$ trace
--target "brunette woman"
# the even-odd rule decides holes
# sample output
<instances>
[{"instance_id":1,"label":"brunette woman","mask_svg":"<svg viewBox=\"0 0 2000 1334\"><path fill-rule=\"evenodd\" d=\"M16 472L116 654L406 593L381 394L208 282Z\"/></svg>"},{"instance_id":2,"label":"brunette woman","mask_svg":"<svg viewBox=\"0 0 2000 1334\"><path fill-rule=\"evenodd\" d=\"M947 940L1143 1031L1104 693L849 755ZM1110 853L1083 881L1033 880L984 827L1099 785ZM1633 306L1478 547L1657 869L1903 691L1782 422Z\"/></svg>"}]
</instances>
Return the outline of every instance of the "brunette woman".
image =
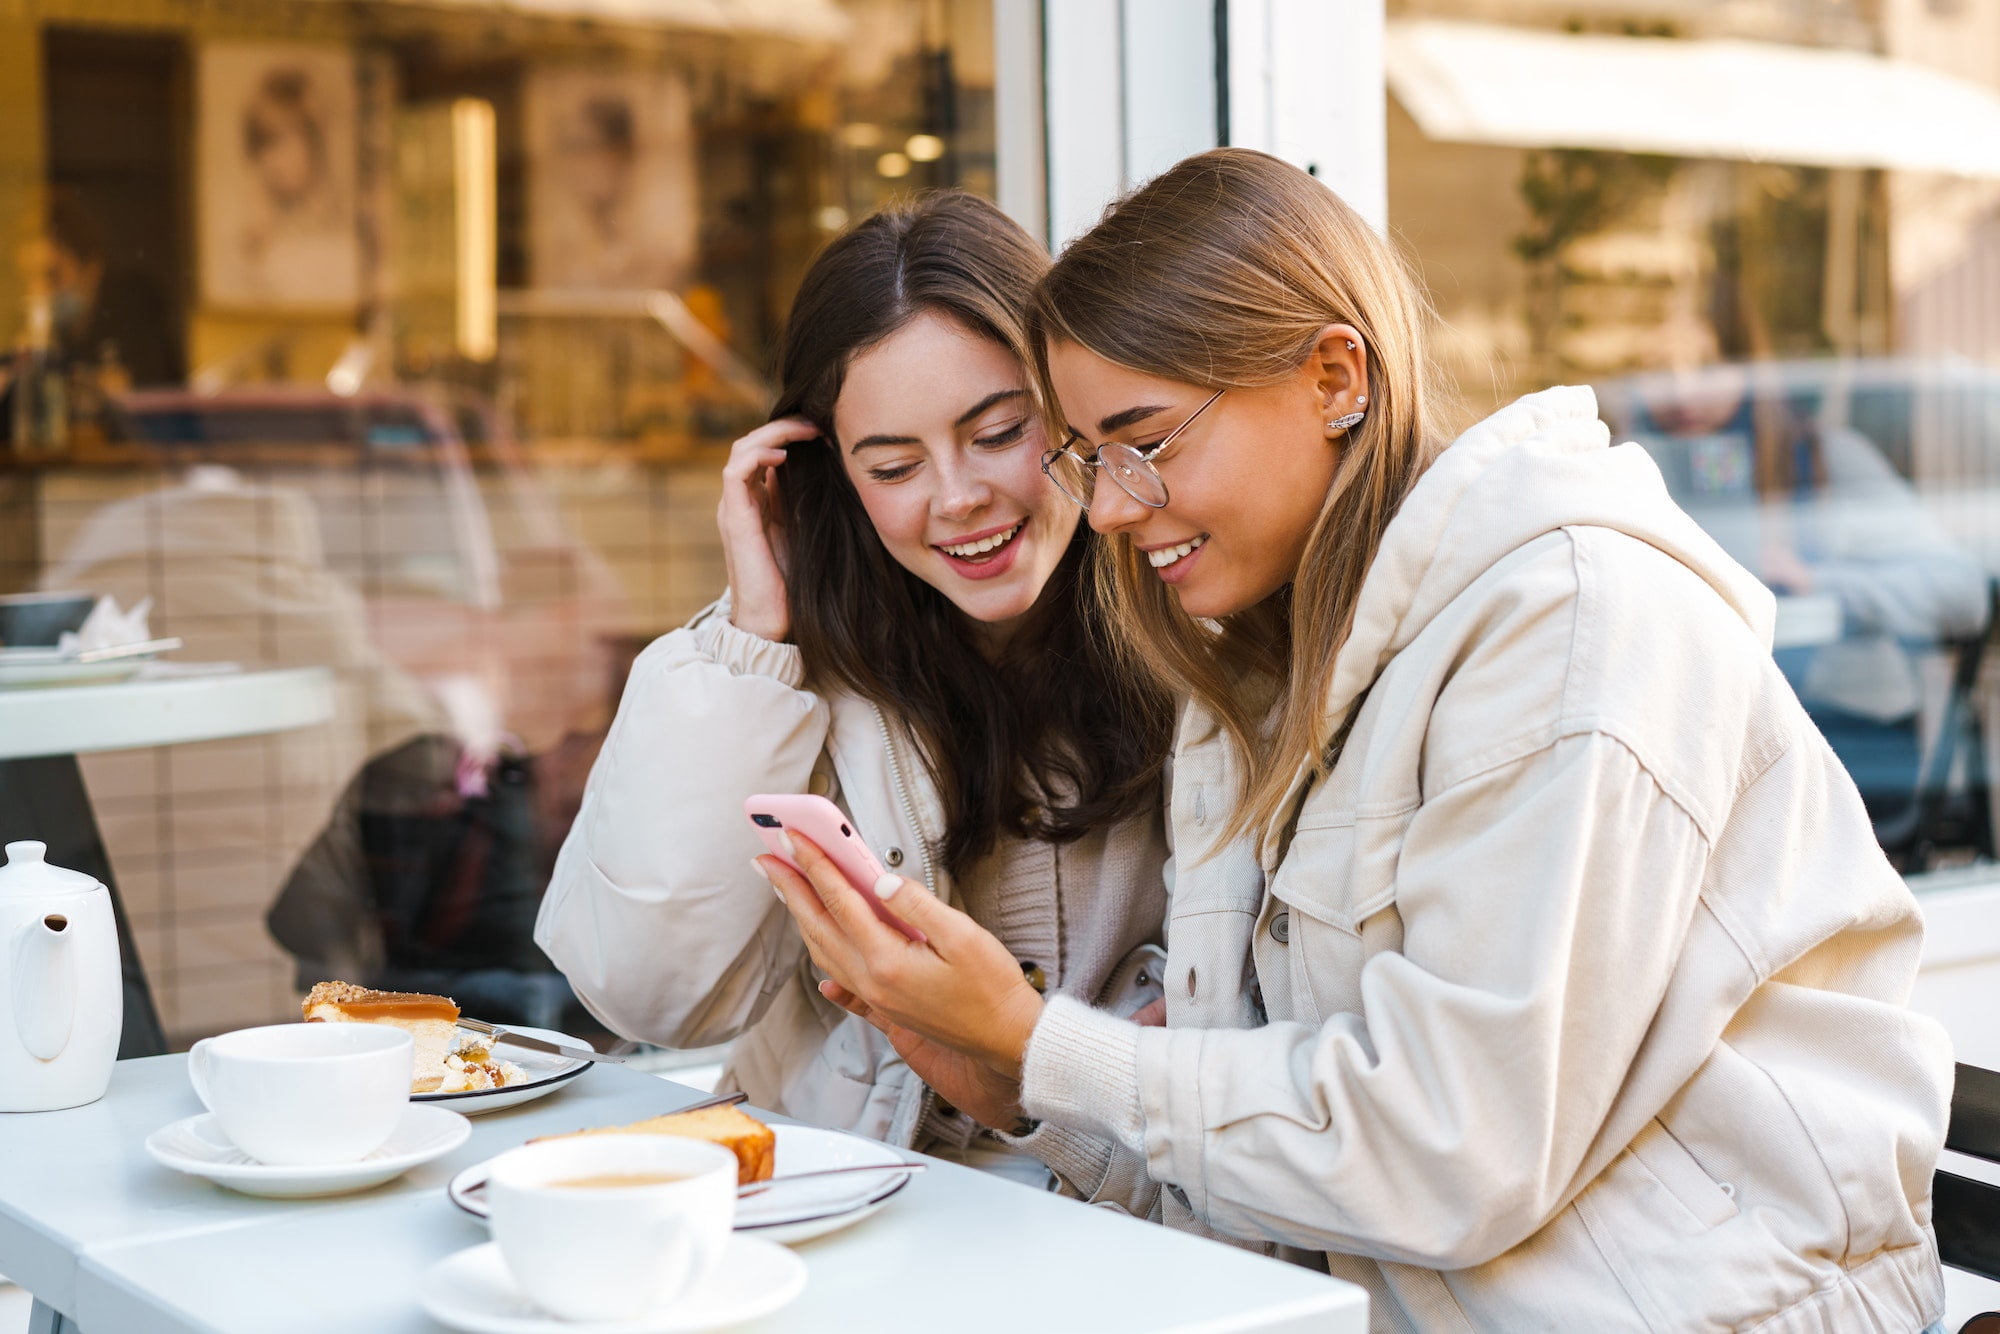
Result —
<instances>
[{"instance_id":1,"label":"brunette woman","mask_svg":"<svg viewBox=\"0 0 2000 1334\"><path fill-rule=\"evenodd\" d=\"M1163 911L1160 773L1169 722L1162 695L1118 670L1099 628L1098 587L1086 576L1091 533L1038 467L1048 447L1025 357L1024 311L1047 256L991 203L955 192L880 211L832 242L805 276L783 338L775 419L733 446L719 509L730 595L641 654L555 872L536 935L589 1008L617 1033L673 1047L734 1042L724 1084L793 1117L964 1159L1143 1212L1152 1205L1139 1154L1056 1126L1009 1140L982 1131L972 1112L999 1119L973 1088L941 1101L874 1029L829 1003L793 924L750 863L759 846L741 808L752 793L813 791L835 799L878 857L988 929L1023 985L1129 1014L1156 996Z\"/></svg>"},{"instance_id":2,"label":"brunette woman","mask_svg":"<svg viewBox=\"0 0 2000 1334\"><path fill-rule=\"evenodd\" d=\"M1771 661L1772 597L1673 504L1643 449L1610 445L1588 389L1554 388L1508 406L1445 447L1437 434L1420 293L1387 245L1321 184L1272 158L1228 149L1190 158L1126 200L1066 251L1038 291L1034 348L1068 432L1049 468L1106 539L1104 572L1134 666L1187 698L1172 762L1173 883L1164 1031L1024 989L1004 952L975 924L890 879L876 889L930 937L920 946L880 930L822 858L807 857L811 886L766 860L839 998L909 1044L946 1045L1019 1082L1024 1114L1144 1153L1168 1222L1279 1245L1370 1288L1378 1330L1758 1330L1762 1334L1916 1334L1943 1308L1928 1198L1953 1069L1945 1035L1905 1007L1922 939L1917 903L1875 845L1860 797Z\"/></svg>"}]
</instances>

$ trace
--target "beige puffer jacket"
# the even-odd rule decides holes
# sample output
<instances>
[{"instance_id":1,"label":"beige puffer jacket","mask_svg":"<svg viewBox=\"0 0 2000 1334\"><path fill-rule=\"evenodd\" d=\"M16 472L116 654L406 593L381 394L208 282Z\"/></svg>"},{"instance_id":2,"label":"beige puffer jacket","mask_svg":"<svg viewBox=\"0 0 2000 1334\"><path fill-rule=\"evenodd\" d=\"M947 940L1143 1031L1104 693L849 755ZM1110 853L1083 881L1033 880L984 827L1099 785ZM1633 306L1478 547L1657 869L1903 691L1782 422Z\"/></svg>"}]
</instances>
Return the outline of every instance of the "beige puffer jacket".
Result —
<instances>
[{"instance_id":1,"label":"beige puffer jacket","mask_svg":"<svg viewBox=\"0 0 2000 1334\"><path fill-rule=\"evenodd\" d=\"M815 792L839 803L880 861L952 902L953 887L929 850L943 841L943 809L908 732L858 696L808 692L799 649L747 633L730 623L726 598L648 647L638 658L540 909L535 936L591 1012L616 1033L672 1048L733 1043L722 1087L741 1089L757 1104L804 1121L911 1146L925 1123L929 1092L877 1030L828 1002L796 926L750 861L764 850L742 812L743 799L760 792ZM1049 1126L1007 1141L1050 1166L1064 1192L1143 1215L1154 1209L1158 1186L1145 1176L1142 1157L1101 1138ZM1108 830L1105 858L1150 881L1159 866L1159 813ZM1146 999L1143 965L1158 947L1144 946L1090 1000L1127 1012ZM1154 899L1150 921L1130 923L1130 939L1159 939L1160 906Z\"/></svg>"},{"instance_id":2,"label":"beige puffer jacket","mask_svg":"<svg viewBox=\"0 0 2000 1334\"><path fill-rule=\"evenodd\" d=\"M1206 717L1190 710L1177 741L1171 821L1179 864L1169 921L1168 1030L1141 1030L1063 999L1051 1002L1027 1053L1027 1104L1031 1113L1140 1147L1167 1190L1167 1219L1322 1253L1331 1271L1367 1285L1379 1331L1728 1331L1768 1334L1915 1334L1942 1313L1941 1275L1930 1225L1930 1176L1943 1139L1953 1064L1944 1033L1905 1007L1922 941L1918 905L1876 847L1856 790L1770 661L1772 598L1668 500L1654 465L1636 445L1610 449L1589 390L1565 387L1528 397L1482 423L1440 456L1395 518L1367 580L1327 705L1329 723L1358 701L1357 721L1329 778L1296 787L1295 818L1253 846L1210 847L1239 787L1240 767Z\"/></svg>"}]
</instances>

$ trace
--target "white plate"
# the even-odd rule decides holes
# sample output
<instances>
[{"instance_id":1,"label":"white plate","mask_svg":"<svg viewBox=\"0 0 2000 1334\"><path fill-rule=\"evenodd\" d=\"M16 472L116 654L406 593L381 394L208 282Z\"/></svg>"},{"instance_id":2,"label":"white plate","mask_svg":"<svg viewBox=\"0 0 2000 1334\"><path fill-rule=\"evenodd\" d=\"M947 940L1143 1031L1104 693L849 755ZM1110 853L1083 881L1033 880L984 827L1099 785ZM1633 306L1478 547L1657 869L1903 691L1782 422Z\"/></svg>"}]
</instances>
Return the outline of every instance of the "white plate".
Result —
<instances>
[{"instance_id":1,"label":"white plate","mask_svg":"<svg viewBox=\"0 0 2000 1334\"><path fill-rule=\"evenodd\" d=\"M420 1279L420 1302L427 1314L449 1327L474 1334L686 1334L745 1323L777 1311L794 1300L807 1283L805 1262L782 1247L757 1238L732 1235L715 1271L696 1288L655 1311L632 1319L609 1321L563 1321L545 1313L520 1293L499 1254L498 1244L490 1242L458 1252L431 1266Z\"/></svg>"},{"instance_id":2,"label":"white plate","mask_svg":"<svg viewBox=\"0 0 2000 1334\"><path fill-rule=\"evenodd\" d=\"M493 1050L498 1057L520 1067L524 1073L523 1081L498 1089L451 1093L413 1093L412 1102L447 1106L467 1116L478 1115L546 1096L590 1067L592 1062L503 1044ZM557 1031L526 1027L513 1027L513 1032L579 1047L588 1047L590 1043ZM484 1036L462 1028L460 1033L483 1042Z\"/></svg>"},{"instance_id":3,"label":"white plate","mask_svg":"<svg viewBox=\"0 0 2000 1334\"><path fill-rule=\"evenodd\" d=\"M22 688L42 686L57 686L116 681L130 677L146 663L158 656L157 652L93 663L80 663L64 656L57 648L25 646L0 649L0 688Z\"/></svg>"},{"instance_id":4,"label":"white plate","mask_svg":"<svg viewBox=\"0 0 2000 1334\"><path fill-rule=\"evenodd\" d=\"M411 1105L405 1110L389 1140L371 1155L357 1162L317 1166L279 1166L255 1162L226 1138L212 1114L204 1113L165 1126L148 1137L144 1146L153 1158L169 1168L207 1179L245 1194L278 1198L301 1198L345 1193L375 1186L460 1147L472 1133L468 1120L449 1109Z\"/></svg>"},{"instance_id":5,"label":"white plate","mask_svg":"<svg viewBox=\"0 0 2000 1334\"><path fill-rule=\"evenodd\" d=\"M913 1173L890 1170L905 1157L881 1142L841 1132L796 1125L776 1125L775 1174L770 1188L738 1201L735 1229L789 1245L852 1225L876 1213L908 1183ZM455 1175L447 1188L449 1198L460 1209L484 1220L488 1214L484 1193L491 1160L470 1166ZM883 1165L883 1174L862 1173L783 1184L788 1175L837 1167Z\"/></svg>"}]
</instances>

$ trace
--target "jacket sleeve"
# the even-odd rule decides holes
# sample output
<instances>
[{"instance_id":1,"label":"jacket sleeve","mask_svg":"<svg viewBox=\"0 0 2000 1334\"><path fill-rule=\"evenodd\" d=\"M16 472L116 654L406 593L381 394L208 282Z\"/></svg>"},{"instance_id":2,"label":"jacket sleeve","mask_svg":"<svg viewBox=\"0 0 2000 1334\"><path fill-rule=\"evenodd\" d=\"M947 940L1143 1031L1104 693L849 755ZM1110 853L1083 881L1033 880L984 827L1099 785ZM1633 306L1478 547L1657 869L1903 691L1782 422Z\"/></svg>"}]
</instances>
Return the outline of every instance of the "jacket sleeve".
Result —
<instances>
[{"instance_id":1,"label":"jacket sleeve","mask_svg":"<svg viewBox=\"0 0 2000 1334\"><path fill-rule=\"evenodd\" d=\"M1137 1218L1150 1218L1158 1200L1159 1184L1150 1177L1144 1153L1103 1135L1046 1122L1022 1137L996 1132L996 1138L1035 1157L1056 1175L1059 1193L1086 1203L1110 1206Z\"/></svg>"},{"instance_id":2,"label":"jacket sleeve","mask_svg":"<svg viewBox=\"0 0 2000 1334\"><path fill-rule=\"evenodd\" d=\"M1255 1030L1142 1029L1061 999L1051 1002L1028 1048L1023 1099L1031 1114L1113 1137L1146 1154L1152 1176L1183 1191L1195 1213L1226 1234L1440 1268L1479 1264L1532 1235L1586 1184L1586 1161L1664 994L1700 888L1708 847L1696 825L1617 740L1593 732L1559 741L1435 793L1411 818L1399 855L1396 900L1404 931L1401 948L1379 951L1360 970L1361 1008L1312 1025L1280 1021ZM1283 899L1290 876L1339 876L1338 859L1301 830L1272 888ZM1331 944L1343 928L1293 911L1292 950ZM1310 977L1324 968L1309 956L1292 964Z\"/></svg>"},{"instance_id":3,"label":"jacket sleeve","mask_svg":"<svg viewBox=\"0 0 2000 1334\"><path fill-rule=\"evenodd\" d=\"M730 624L725 601L649 646L635 661L616 718L590 775L578 814L557 859L534 936L593 1014L620 1035L667 1046L701 1046L730 1040L756 1020L796 967L804 948L787 914L750 862L764 850L743 816L742 801L756 792L806 792L826 741L829 716L825 701L801 688L803 669L796 647L763 640Z\"/></svg>"}]
</instances>

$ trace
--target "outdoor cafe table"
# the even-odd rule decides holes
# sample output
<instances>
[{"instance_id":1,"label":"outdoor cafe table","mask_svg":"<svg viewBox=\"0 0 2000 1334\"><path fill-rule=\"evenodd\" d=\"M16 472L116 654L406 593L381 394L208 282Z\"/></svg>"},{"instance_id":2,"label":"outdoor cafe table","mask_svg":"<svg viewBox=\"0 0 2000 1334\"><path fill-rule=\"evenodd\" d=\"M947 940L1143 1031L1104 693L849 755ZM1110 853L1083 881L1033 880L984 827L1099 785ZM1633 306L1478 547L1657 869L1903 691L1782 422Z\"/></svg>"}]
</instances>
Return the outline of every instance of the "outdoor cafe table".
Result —
<instances>
[{"instance_id":1,"label":"outdoor cafe table","mask_svg":"<svg viewBox=\"0 0 2000 1334\"><path fill-rule=\"evenodd\" d=\"M370 1191L320 1200L271 1200L244 1196L153 1163L141 1144L154 1129L202 1110L187 1082L182 1054L119 1062L104 1100L68 1111L0 1115L0 1270L36 1296L32 1334L156 1334L207 1331L250 1334L434 1334L442 1329L418 1307L419 1278L436 1260L488 1239L484 1227L449 1203L444 1187L454 1173L536 1135L631 1121L673 1110L703 1096L694 1090L614 1065L594 1067L551 1096L472 1119L473 1135L459 1150ZM872 1218L795 1248L809 1268L808 1286L790 1307L743 1328L761 1334L848 1330L1016 1334L1085 1328L1099 1334L1152 1331L1362 1334L1367 1325L1365 1293L1350 1283L945 1163L935 1162Z\"/></svg>"}]
</instances>

